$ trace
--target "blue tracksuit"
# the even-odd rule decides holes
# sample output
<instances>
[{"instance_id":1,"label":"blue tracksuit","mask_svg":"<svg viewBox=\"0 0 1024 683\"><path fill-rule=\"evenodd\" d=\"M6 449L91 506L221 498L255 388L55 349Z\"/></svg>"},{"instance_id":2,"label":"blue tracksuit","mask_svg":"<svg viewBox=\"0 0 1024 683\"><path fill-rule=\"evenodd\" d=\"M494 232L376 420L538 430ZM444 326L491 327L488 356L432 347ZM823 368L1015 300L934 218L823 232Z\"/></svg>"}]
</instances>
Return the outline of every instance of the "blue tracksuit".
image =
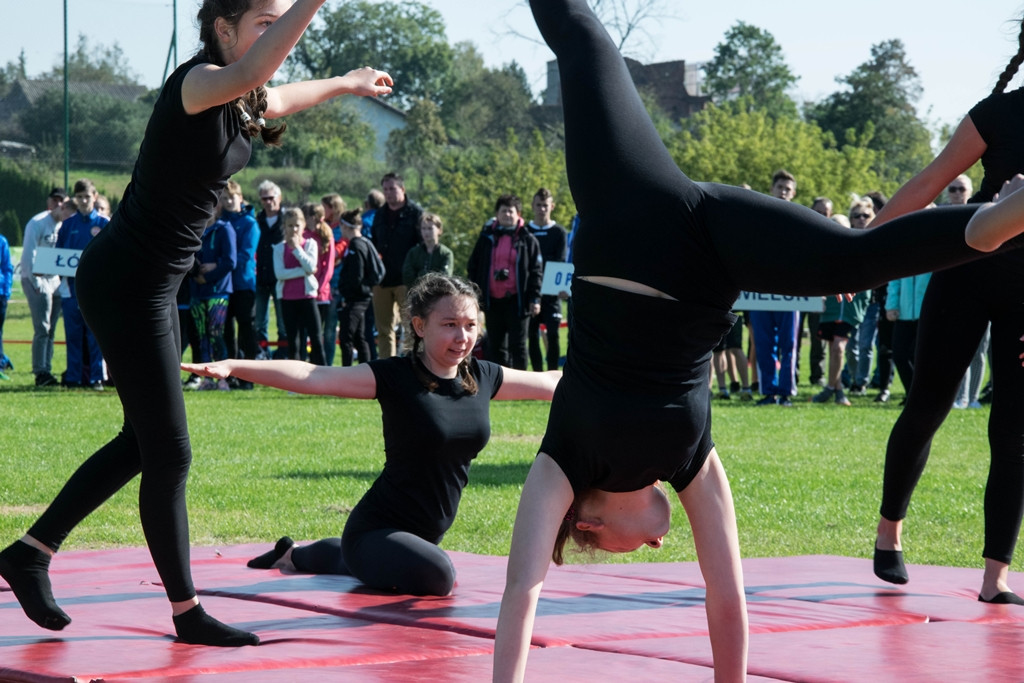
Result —
<instances>
[{"instance_id":1,"label":"blue tracksuit","mask_svg":"<svg viewBox=\"0 0 1024 683\"><path fill-rule=\"evenodd\" d=\"M67 363L65 382L70 385L97 383L103 380L102 356L98 343L86 324L79 310L74 277L65 278L67 296L62 296L62 310L65 328ZM83 250L95 235L106 226L109 220L94 210L87 216L77 212L63 222L59 231L56 244L56 248ZM86 346L88 350L89 367L87 374L84 369L85 351Z\"/></svg>"}]
</instances>

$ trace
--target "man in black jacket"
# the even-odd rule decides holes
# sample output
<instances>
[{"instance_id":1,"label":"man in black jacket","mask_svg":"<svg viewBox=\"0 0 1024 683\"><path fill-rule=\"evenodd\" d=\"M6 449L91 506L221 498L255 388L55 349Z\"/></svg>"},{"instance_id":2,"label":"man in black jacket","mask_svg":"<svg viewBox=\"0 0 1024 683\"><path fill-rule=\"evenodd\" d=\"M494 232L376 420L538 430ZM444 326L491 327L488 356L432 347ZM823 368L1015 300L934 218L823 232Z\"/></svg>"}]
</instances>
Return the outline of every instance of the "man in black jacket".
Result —
<instances>
[{"instance_id":1,"label":"man in black jacket","mask_svg":"<svg viewBox=\"0 0 1024 683\"><path fill-rule=\"evenodd\" d=\"M481 289L481 307L486 313L487 347L487 359L502 365L522 370L527 370L527 331L529 318L540 313L540 293L542 281L542 260L538 241L526 227L521 216L522 201L516 196L510 194L499 197L496 203L496 216L485 225L470 257L467 268L469 278Z\"/></svg>"},{"instance_id":2,"label":"man in black jacket","mask_svg":"<svg viewBox=\"0 0 1024 683\"><path fill-rule=\"evenodd\" d=\"M254 322L258 341L264 352L268 353L269 311L270 300L273 300L276 319L278 345L274 354L275 358L288 358L287 336L276 292L277 280L273 264L273 246L283 241L283 233L280 219L281 205L281 188L270 180L264 180L257 188L262 210L256 215L260 234L256 251L256 293Z\"/></svg>"},{"instance_id":3,"label":"man in black jacket","mask_svg":"<svg viewBox=\"0 0 1024 683\"><path fill-rule=\"evenodd\" d=\"M396 341L395 328L400 318L407 290L402 281L402 268L409 249L421 241L419 226L422 210L418 205L407 198L402 177L395 173L388 173L382 178L381 185L387 203L376 212L373 223L372 240L386 268L384 279L373 290L373 307L378 333L377 341L379 358L387 358L396 355Z\"/></svg>"}]
</instances>

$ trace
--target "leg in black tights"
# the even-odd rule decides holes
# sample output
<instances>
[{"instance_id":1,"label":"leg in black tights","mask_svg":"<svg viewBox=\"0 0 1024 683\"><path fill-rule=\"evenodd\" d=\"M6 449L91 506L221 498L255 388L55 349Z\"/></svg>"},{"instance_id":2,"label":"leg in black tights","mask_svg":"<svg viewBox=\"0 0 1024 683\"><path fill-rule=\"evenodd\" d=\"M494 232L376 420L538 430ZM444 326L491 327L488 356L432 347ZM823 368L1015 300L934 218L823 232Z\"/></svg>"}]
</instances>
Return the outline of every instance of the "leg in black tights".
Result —
<instances>
[{"instance_id":1,"label":"leg in black tights","mask_svg":"<svg viewBox=\"0 0 1024 683\"><path fill-rule=\"evenodd\" d=\"M163 272L107 235L106 230L99 234L84 256L78 274L79 301L87 321L99 341L123 405L125 420L121 433L91 456L72 476L52 503L27 534L55 551L78 523L140 472L139 512L147 543L170 602L186 602L196 597L189 567L189 546L185 488L191 454L179 369L180 349L176 296L181 276ZM198 612L185 620L175 620L180 638L188 642L216 645L256 644L256 636L226 626ZM123 277L108 277L115 267Z\"/></svg>"},{"instance_id":2,"label":"leg in black tights","mask_svg":"<svg viewBox=\"0 0 1024 683\"><path fill-rule=\"evenodd\" d=\"M993 349L993 380L1006 386L998 410L994 403L989 422L991 464L985 495L985 538L984 557L1007 565L1012 558L1024 511L1024 433L1019 416L1024 413L1024 371L1015 355L1019 344L1019 306L1024 294L1024 288L1013 270L999 267L1001 261L990 261L938 272L931 278L922 308L914 366L914 377L905 409L892 429L886 454L881 516L892 523L905 518L910 499L926 464L934 434L948 415L960 382L988 325L991 320Z\"/></svg>"},{"instance_id":3,"label":"leg in black tights","mask_svg":"<svg viewBox=\"0 0 1024 683\"><path fill-rule=\"evenodd\" d=\"M382 526L358 504L350 515L341 538L328 538L292 550L291 561L298 571L320 574L352 575L369 587L408 595L448 595L454 586L455 571L450 559L438 545L441 539L428 540L403 530ZM280 540L275 552L282 547Z\"/></svg>"}]
</instances>

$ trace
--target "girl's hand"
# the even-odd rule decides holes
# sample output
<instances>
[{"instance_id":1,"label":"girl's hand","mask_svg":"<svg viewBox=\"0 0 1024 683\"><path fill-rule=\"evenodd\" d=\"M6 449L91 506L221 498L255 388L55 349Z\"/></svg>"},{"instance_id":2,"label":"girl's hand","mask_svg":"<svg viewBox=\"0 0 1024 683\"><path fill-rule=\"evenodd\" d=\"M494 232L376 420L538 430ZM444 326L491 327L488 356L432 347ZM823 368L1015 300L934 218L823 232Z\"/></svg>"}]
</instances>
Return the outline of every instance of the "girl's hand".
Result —
<instances>
[{"instance_id":1,"label":"girl's hand","mask_svg":"<svg viewBox=\"0 0 1024 683\"><path fill-rule=\"evenodd\" d=\"M377 96L391 93L394 82L391 76L386 72L377 70L367 66L350 71L342 77L346 84L346 90L351 94L359 96Z\"/></svg>"},{"instance_id":2,"label":"girl's hand","mask_svg":"<svg viewBox=\"0 0 1024 683\"><path fill-rule=\"evenodd\" d=\"M181 363L180 366L183 371L193 373L200 376L218 379L226 379L231 376L231 372L230 361L220 361L218 362L194 364L196 363Z\"/></svg>"},{"instance_id":3,"label":"girl's hand","mask_svg":"<svg viewBox=\"0 0 1024 683\"><path fill-rule=\"evenodd\" d=\"M1014 177L1009 180L1005 181L999 193L994 197L993 201L997 203L1000 201L1005 199L1022 188L1024 185L1024 175L1018 173Z\"/></svg>"}]
</instances>

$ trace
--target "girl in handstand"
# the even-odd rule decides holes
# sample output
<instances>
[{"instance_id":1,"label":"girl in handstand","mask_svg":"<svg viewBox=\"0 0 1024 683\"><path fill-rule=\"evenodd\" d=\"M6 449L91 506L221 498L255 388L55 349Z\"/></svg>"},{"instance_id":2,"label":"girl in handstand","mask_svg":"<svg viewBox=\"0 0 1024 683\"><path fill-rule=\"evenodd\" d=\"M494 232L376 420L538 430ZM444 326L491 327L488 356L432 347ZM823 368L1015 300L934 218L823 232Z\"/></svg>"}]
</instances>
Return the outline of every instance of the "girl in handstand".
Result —
<instances>
[{"instance_id":1,"label":"girl in handstand","mask_svg":"<svg viewBox=\"0 0 1024 683\"><path fill-rule=\"evenodd\" d=\"M631 551L642 545L660 547L669 527L670 503L657 481L670 483L688 515L706 588L706 608L717 680L743 680L746 668L747 622L736 521L729 484L710 436L710 394L707 380L712 350L734 322L731 308L741 289L797 295L824 295L865 290L895 277L933 270L983 256L964 242L964 228L978 207L960 207L916 213L872 231L850 231L808 209L735 187L690 181L675 165L646 114L620 54L584 0L532 0L531 5L540 31L558 59L564 113L567 172L581 220L574 246L573 323L565 372L553 399L547 430L524 486L514 529L495 645L494 680L523 679L537 601L551 559L560 564L566 539L613 552ZM623 225L631 225L630 238L644 244L650 260L627 259L620 248ZM840 254L862 269L835 269L833 255ZM645 334L638 338L621 320L643 320ZM654 338L672 351L654 355L645 341ZM643 204L622 204L622 196L645 196Z\"/></svg>"}]
</instances>

